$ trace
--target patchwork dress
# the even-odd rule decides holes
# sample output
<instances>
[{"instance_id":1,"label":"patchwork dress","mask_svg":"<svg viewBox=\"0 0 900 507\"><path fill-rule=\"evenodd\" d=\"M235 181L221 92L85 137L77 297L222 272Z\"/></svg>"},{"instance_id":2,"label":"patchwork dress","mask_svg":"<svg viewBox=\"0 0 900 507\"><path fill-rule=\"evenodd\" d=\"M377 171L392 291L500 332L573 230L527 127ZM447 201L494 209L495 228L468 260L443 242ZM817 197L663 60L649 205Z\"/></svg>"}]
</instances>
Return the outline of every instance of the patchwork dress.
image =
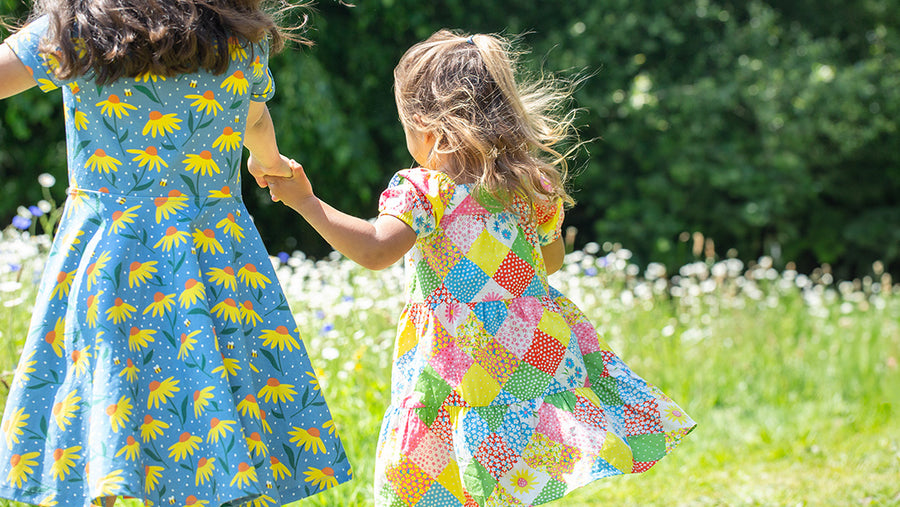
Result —
<instances>
[{"instance_id":1,"label":"patchwork dress","mask_svg":"<svg viewBox=\"0 0 900 507\"><path fill-rule=\"evenodd\" d=\"M559 239L562 205L536 205L533 215L521 199L505 210L491 205L490 199L476 199L466 184L456 184L444 174L420 168L398 172L380 198L380 213L399 217L417 233L417 242L405 259L409 298L399 321L392 372L392 398L380 431L374 487L377 506L468 506L536 505L550 502L591 481L613 475L644 472L673 450L696 423L662 392L633 373L607 346L577 307L549 285L540 247Z\"/></svg>"},{"instance_id":2,"label":"patchwork dress","mask_svg":"<svg viewBox=\"0 0 900 507\"><path fill-rule=\"evenodd\" d=\"M69 194L44 272L28 335L4 411L0 449L0 496L37 505L80 506L107 495L135 497L149 505L214 506L252 502L256 506L282 505L351 479L350 467L296 325L265 248L240 195L240 166L249 102L269 100L275 88L267 64L267 43L253 45L230 41L231 66L222 76L203 72L175 77L145 75L100 86L88 76L60 82L51 71L56 59L37 50L48 20L42 18L6 40L45 92L62 86L67 130Z\"/></svg>"}]
</instances>

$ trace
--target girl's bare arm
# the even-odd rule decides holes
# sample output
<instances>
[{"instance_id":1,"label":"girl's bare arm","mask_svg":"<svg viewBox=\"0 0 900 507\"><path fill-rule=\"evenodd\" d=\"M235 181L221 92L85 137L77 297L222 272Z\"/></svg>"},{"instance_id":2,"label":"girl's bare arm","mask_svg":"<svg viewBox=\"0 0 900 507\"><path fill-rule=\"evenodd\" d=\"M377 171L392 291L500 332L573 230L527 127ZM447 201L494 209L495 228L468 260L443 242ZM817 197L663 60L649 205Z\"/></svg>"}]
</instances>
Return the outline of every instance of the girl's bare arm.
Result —
<instances>
[{"instance_id":1,"label":"girl's bare arm","mask_svg":"<svg viewBox=\"0 0 900 507\"><path fill-rule=\"evenodd\" d=\"M37 84L25 65L21 62L9 46L5 43L0 44L0 99L4 99L22 92L33 87Z\"/></svg>"}]
</instances>

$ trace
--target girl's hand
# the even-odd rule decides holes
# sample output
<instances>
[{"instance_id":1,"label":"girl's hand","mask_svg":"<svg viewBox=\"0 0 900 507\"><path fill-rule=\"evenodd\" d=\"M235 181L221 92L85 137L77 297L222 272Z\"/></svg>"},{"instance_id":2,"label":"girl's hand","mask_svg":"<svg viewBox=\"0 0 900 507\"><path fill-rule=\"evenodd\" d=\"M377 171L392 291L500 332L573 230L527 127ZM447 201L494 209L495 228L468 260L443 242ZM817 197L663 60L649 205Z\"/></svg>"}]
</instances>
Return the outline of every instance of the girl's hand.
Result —
<instances>
[{"instance_id":1,"label":"girl's hand","mask_svg":"<svg viewBox=\"0 0 900 507\"><path fill-rule=\"evenodd\" d=\"M293 209L299 211L300 204L307 198L314 197L314 193L310 183L301 165L294 160L285 158L291 171L291 176L286 178L280 177L272 177L268 176L265 178L270 192L271 199L275 202L282 202Z\"/></svg>"},{"instance_id":2,"label":"girl's hand","mask_svg":"<svg viewBox=\"0 0 900 507\"><path fill-rule=\"evenodd\" d=\"M279 158L272 161L270 165L266 165L251 153L247 163L249 172L254 178L257 184L262 188L266 188L268 184L267 177L283 177L287 178L291 177L292 173L289 159L282 155L279 155Z\"/></svg>"}]
</instances>

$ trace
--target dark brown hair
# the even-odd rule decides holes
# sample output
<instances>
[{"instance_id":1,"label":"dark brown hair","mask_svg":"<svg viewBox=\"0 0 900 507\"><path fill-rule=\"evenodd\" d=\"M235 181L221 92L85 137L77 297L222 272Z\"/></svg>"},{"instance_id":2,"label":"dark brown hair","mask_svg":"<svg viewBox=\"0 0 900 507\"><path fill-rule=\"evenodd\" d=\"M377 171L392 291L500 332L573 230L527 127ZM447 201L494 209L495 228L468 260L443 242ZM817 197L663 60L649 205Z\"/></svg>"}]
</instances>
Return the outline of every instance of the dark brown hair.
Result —
<instances>
[{"instance_id":1,"label":"dark brown hair","mask_svg":"<svg viewBox=\"0 0 900 507\"><path fill-rule=\"evenodd\" d=\"M98 84L105 84L123 77L133 77L147 73L168 76L194 72L202 68L219 75L226 71L230 61L229 42L242 44L257 43L268 36L272 53L281 50L286 39L307 43L294 34L299 27L283 30L262 6L263 0L35 0L32 18L49 15L49 27L40 49L56 56L59 64L54 70L58 78L66 79L92 71ZM292 7L283 2L277 13L283 13Z\"/></svg>"}]
</instances>

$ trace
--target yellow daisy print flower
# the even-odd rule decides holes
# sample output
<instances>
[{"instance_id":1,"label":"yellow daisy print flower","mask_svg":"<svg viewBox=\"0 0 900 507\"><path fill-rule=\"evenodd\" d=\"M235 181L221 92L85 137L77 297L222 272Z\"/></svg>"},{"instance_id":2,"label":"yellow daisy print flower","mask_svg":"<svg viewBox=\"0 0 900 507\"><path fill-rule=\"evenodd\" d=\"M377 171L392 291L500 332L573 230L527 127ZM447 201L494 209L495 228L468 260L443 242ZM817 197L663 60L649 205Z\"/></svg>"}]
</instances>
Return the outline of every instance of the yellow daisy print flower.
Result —
<instances>
[{"instance_id":1,"label":"yellow daisy print flower","mask_svg":"<svg viewBox=\"0 0 900 507\"><path fill-rule=\"evenodd\" d=\"M242 71L238 70L225 79L220 86L220 88L224 88L229 92L235 95L242 95L248 92L249 84Z\"/></svg>"},{"instance_id":2,"label":"yellow daisy print flower","mask_svg":"<svg viewBox=\"0 0 900 507\"><path fill-rule=\"evenodd\" d=\"M262 77L264 70L263 65L259 56L256 56L252 65L252 73L255 78Z\"/></svg>"},{"instance_id":3,"label":"yellow daisy print flower","mask_svg":"<svg viewBox=\"0 0 900 507\"><path fill-rule=\"evenodd\" d=\"M290 431L289 433L292 437L290 440L291 443L296 443L297 448L303 447L304 451L308 451L312 450L313 454L317 454L319 452L325 453L326 449L323 441L321 438L321 433L319 429L315 428L304 429L299 427L293 426L294 431Z\"/></svg>"},{"instance_id":4,"label":"yellow daisy print flower","mask_svg":"<svg viewBox=\"0 0 900 507\"><path fill-rule=\"evenodd\" d=\"M180 436L178 442L175 443L168 447L169 453L168 457L170 458L174 457L176 462L186 458L188 455L193 456L194 451L200 448L198 445L203 440L201 438L191 434L188 432L183 432Z\"/></svg>"},{"instance_id":5,"label":"yellow daisy print flower","mask_svg":"<svg viewBox=\"0 0 900 507\"><path fill-rule=\"evenodd\" d=\"M119 375L120 377L124 375L126 376L126 380L132 383L136 381L137 377L137 373L140 371L130 358L126 360L126 365L120 373Z\"/></svg>"},{"instance_id":6,"label":"yellow daisy print flower","mask_svg":"<svg viewBox=\"0 0 900 507\"><path fill-rule=\"evenodd\" d=\"M75 350L71 353L71 357L76 376L80 376L85 374L89 366L89 359L94 356L89 351L92 346L88 345L83 349L79 349Z\"/></svg>"},{"instance_id":7,"label":"yellow daisy print flower","mask_svg":"<svg viewBox=\"0 0 900 507\"><path fill-rule=\"evenodd\" d=\"M221 378L227 378L228 375L235 376L238 370L241 370L240 363L238 359L232 358L226 358L223 354L222 358L223 364L212 370L212 373L221 373Z\"/></svg>"},{"instance_id":8,"label":"yellow daisy print flower","mask_svg":"<svg viewBox=\"0 0 900 507\"><path fill-rule=\"evenodd\" d=\"M264 401L269 402L273 399L281 403L288 401L293 401L293 395L297 394L293 384L282 383L276 378L272 377L267 380L267 384L261 388L257 395L260 398L264 399Z\"/></svg>"},{"instance_id":9,"label":"yellow daisy print flower","mask_svg":"<svg viewBox=\"0 0 900 507\"><path fill-rule=\"evenodd\" d=\"M161 166L168 168L168 165L159 154L158 149L153 146L149 146L143 150L137 149L131 149L127 150L127 153L137 155L131 160L139 163L139 167L142 168L146 166L150 170L161 171Z\"/></svg>"},{"instance_id":10,"label":"yellow daisy print flower","mask_svg":"<svg viewBox=\"0 0 900 507\"><path fill-rule=\"evenodd\" d=\"M20 441L19 436L24 435L24 431L21 429L28 425L27 421L30 417L30 414L24 414L24 407L22 407L10 417L3 422L2 429L4 434L8 449L12 449L14 443L19 445Z\"/></svg>"},{"instance_id":11,"label":"yellow daisy print flower","mask_svg":"<svg viewBox=\"0 0 900 507\"><path fill-rule=\"evenodd\" d=\"M99 307L98 303L99 297L104 291L100 291L96 294L92 294L88 296L86 303L87 303L86 322L89 328L93 328L96 327L97 319L99 311Z\"/></svg>"},{"instance_id":12,"label":"yellow daisy print flower","mask_svg":"<svg viewBox=\"0 0 900 507\"><path fill-rule=\"evenodd\" d=\"M203 484L211 479L215 469L215 460L202 457L198 460L196 470L195 485L198 486Z\"/></svg>"},{"instance_id":13,"label":"yellow daisy print flower","mask_svg":"<svg viewBox=\"0 0 900 507\"><path fill-rule=\"evenodd\" d=\"M213 392L215 386L208 386L200 390L195 390L193 394L193 399L194 403L193 408L193 412L196 419L199 419L203 414L207 406L209 406L210 402L215 396Z\"/></svg>"},{"instance_id":14,"label":"yellow daisy print flower","mask_svg":"<svg viewBox=\"0 0 900 507\"><path fill-rule=\"evenodd\" d=\"M180 230L173 226L169 226L167 229L165 235L152 247L155 249L162 247L162 251L169 252L173 247L177 247L183 244L187 244L190 234L186 231Z\"/></svg>"},{"instance_id":15,"label":"yellow daisy print flower","mask_svg":"<svg viewBox=\"0 0 900 507\"><path fill-rule=\"evenodd\" d=\"M145 348L151 343L155 342L154 336L157 331L150 329L146 329L142 330L137 327L131 327L128 339L129 351L140 351Z\"/></svg>"},{"instance_id":16,"label":"yellow daisy print flower","mask_svg":"<svg viewBox=\"0 0 900 507\"><path fill-rule=\"evenodd\" d=\"M216 224L216 228L222 229L224 233L233 237L236 241L240 243L244 236L243 231L244 229L236 223L235 217L232 213L228 213L226 217L221 220Z\"/></svg>"},{"instance_id":17,"label":"yellow daisy print flower","mask_svg":"<svg viewBox=\"0 0 900 507\"><path fill-rule=\"evenodd\" d=\"M44 341L52 347L55 354L61 358L63 355L65 345L64 336L65 322L64 317L59 317L56 322L53 330L49 331L45 336Z\"/></svg>"},{"instance_id":18,"label":"yellow daisy print flower","mask_svg":"<svg viewBox=\"0 0 900 507\"><path fill-rule=\"evenodd\" d=\"M32 452L21 455L19 454L12 454L10 461L11 468L7 477L7 481L10 485L14 485L18 488L21 488L28 475L33 473L32 467L39 463L35 460L40 456L40 452Z\"/></svg>"},{"instance_id":19,"label":"yellow daisy print flower","mask_svg":"<svg viewBox=\"0 0 900 507\"><path fill-rule=\"evenodd\" d=\"M314 390L319 390L320 388L317 376L312 372L306 372L306 375L310 376L312 380L309 380L309 384L311 384Z\"/></svg>"},{"instance_id":20,"label":"yellow daisy print flower","mask_svg":"<svg viewBox=\"0 0 900 507\"><path fill-rule=\"evenodd\" d=\"M154 419L150 414L144 416L143 422L140 428L141 435L143 442L148 443L151 439L155 441L157 437L162 435L164 430L170 427L170 425L163 421Z\"/></svg>"},{"instance_id":21,"label":"yellow daisy print flower","mask_svg":"<svg viewBox=\"0 0 900 507\"><path fill-rule=\"evenodd\" d=\"M111 258L109 251L105 252L102 252L97 261L89 265L86 270L87 280L87 289L91 291L92 285L96 284L101 270L106 267L107 264Z\"/></svg>"},{"instance_id":22,"label":"yellow daisy print flower","mask_svg":"<svg viewBox=\"0 0 900 507\"><path fill-rule=\"evenodd\" d=\"M194 337L202 331L196 330L189 334L185 333L181 333L180 340L179 351L177 355L177 359L183 360L187 358L189 354L189 352L194 350L193 345L197 343L197 341Z\"/></svg>"},{"instance_id":23,"label":"yellow daisy print flower","mask_svg":"<svg viewBox=\"0 0 900 507\"><path fill-rule=\"evenodd\" d=\"M232 61L242 61L246 59L248 55L245 49L242 45L239 39L235 37L228 37L228 48L230 57Z\"/></svg>"},{"instance_id":24,"label":"yellow daisy print flower","mask_svg":"<svg viewBox=\"0 0 900 507\"><path fill-rule=\"evenodd\" d=\"M192 235L194 242L194 247L206 253L223 253L224 251L220 243L215 236L215 232L211 229L204 229L202 232L200 229L196 229Z\"/></svg>"},{"instance_id":25,"label":"yellow daisy print flower","mask_svg":"<svg viewBox=\"0 0 900 507\"><path fill-rule=\"evenodd\" d=\"M82 131L87 129L90 122L87 116L84 112L74 108L73 119L73 123L77 131Z\"/></svg>"},{"instance_id":26,"label":"yellow daisy print flower","mask_svg":"<svg viewBox=\"0 0 900 507\"><path fill-rule=\"evenodd\" d=\"M241 462L238 466L238 472L231 481L229 485L234 486L236 482L239 488L250 485L253 482L257 482L257 477L256 470L253 466L248 464L245 462Z\"/></svg>"},{"instance_id":27,"label":"yellow daisy print flower","mask_svg":"<svg viewBox=\"0 0 900 507\"><path fill-rule=\"evenodd\" d=\"M282 480L286 477L292 477L290 470L274 456L270 456L270 467L273 475L275 479Z\"/></svg>"},{"instance_id":28,"label":"yellow daisy print flower","mask_svg":"<svg viewBox=\"0 0 900 507\"><path fill-rule=\"evenodd\" d=\"M209 191L208 197L213 198L231 198L232 196L231 191L229 186L224 186L219 190L215 190Z\"/></svg>"},{"instance_id":29,"label":"yellow daisy print flower","mask_svg":"<svg viewBox=\"0 0 900 507\"><path fill-rule=\"evenodd\" d=\"M19 362L14 373L14 383L24 386L25 383L30 380L29 374L37 371L33 367L37 362L37 360L31 360L37 351L35 348L28 356L28 357L21 360Z\"/></svg>"},{"instance_id":30,"label":"yellow daisy print flower","mask_svg":"<svg viewBox=\"0 0 900 507\"><path fill-rule=\"evenodd\" d=\"M167 196L154 198L154 204L156 208L155 216L157 224L161 223L162 219L168 220L172 214L183 209L187 208L188 196L177 190L171 190Z\"/></svg>"},{"instance_id":31,"label":"yellow daisy print flower","mask_svg":"<svg viewBox=\"0 0 900 507\"><path fill-rule=\"evenodd\" d=\"M115 470L97 480L96 488L99 492L100 495L106 496L110 496L114 495L120 491L122 483L124 482L123 471L121 470Z\"/></svg>"},{"instance_id":32,"label":"yellow daisy print flower","mask_svg":"<svg viewBox=\"0 0 900 507\"><path fill-rule=\"evenodd\" d=\"M64 430L71 424L70 420L81 407L77 404L82 400L77 394L77 390L71 390L62 401L54 404L52 411L53 418L60 430Z\"/></svg>"},{"instance_id":33,"label":"yellow daisy print flower","mask_svg":"<svg viewBox=\"0 0 900 507\"><path fill-rule=\"evenodd\" d=\"M122 211L117 209L112 215L112 222L108 233L109 235L118 234L120 229L121 229L127 224L133 224L137 214L133 212L142 207L141 205L137 205Z\"/></svg>"},{"instance_id":34,"label":"yellow daisy print flower","mask_svg":"<svg viewBox=\"0 0 900 507\"><path fill-rule=\"evenodd\" d=\"M133 436L129 435L126 439L126 445L119 450L115 456L118 457L125 453L125 460L136 461L140 454L140 444Z\"/></svg>"},{"instance_id":35,"label":"yellow daisy print flower","mask_svg":"<svg viewBox=\"0 0 900 507\"><path fill-rule=\"evenodd\" d=\"M221 171L215 160L213 160L211 151L204 150L197 154L188 154L186 159L181 162L185 164L185 170L191 172L196 175L198 172L203 176L211 176L214 174L219 174Z\"/></svg>"},{"instance_id":36,"label":"yellow daisy print flower","mask_svg":"<svg viewBox=\"0 0 900 507\"><path fill-rule=\"evenodd\" d=\"M156 317L161 317L172 310L174 303L175 294L165 294L161 292L156 292L154 295L154 302L149 304L142 313L143 314L151 313L151 316Z\"/></svg>"},{"instance_id":37,"label":"yellow daisy print flower","mask_svg":"<svg viewBox=\"0 0 900 507\"><path fill-rule=\"evenodd\" d=\"M81 456L77 453L83 448L80 446L75 446L64 449L58 447L53 454L54 461L51 467L51 475L60 481L63 481L75 465L75 461L80 460Z\"/></svg>"},{"instance_id":38,"label":"yellow daisy print flower","mask_svg":"<svg viewBox=\"0 0 900 507\"><path fill-rule=\"evenodd\" d=\"M136 311L135 307L127 303L121 298L116 298L114 305L107 310L107 320L112 320L114 324L118 324L124 322L132 317L132 313Z\"/></svg>"},{"instance_id":39,"label":"yellow daisy print flower","mask_svg":"<svg viewBox=\"0 0 900 507\"><path fill-rule=\"evenodd\" d=\"M258 419L260 418L260 409L256 398L252 394L248 394L238 404L237 408L241 414L241 415L246 417L248 414L252 417Z\"/></svg>"},{"instance_id":40,"label":"yellow daisy print flower","mask_svg":"<svg viewBox=\"0 0 900 507\"><path fill-rule=\"evenodd\" d=\"M260 412L260 421L263 429L265 433L271 434L274 432L273 431L267 420L266 412Z\"/></svg>"},{"instance_id":41,"label":"yellow daisy print flower","mask_svg":"<svg viewBox=\"0 0 900 507\"><path fill-rule=\"evenodd\" d=\"M536 485L536 477L528 469L522 468L515 471L510 477L510 481L516 494L521 495L529 493Z\"/></svg>"},{"instance_id":42,"label":"yellow daisy print flower","mask_svg":"<svg viewBox=\"0 0 900 507\"><path fill-rule=\"evenodd\" d=\"M155 380L149 383L150 392L148 397L147 406L148 411L151 407L155 408L159 408L160 404L165 404L169 399L174 397L175 394L181 390L176 386L181 382L178 380L174 380L174 377L170 377L161 382Z\"/></svg>"},{"instance_id":43,"label":"yellow daisy print flower","mask_svg":"<svg viewBox=\"0 0 900 507\"><path fill-rule=\"evenodd\" d=\"M194 305L200 300L205 298L205 285L195 279L191 278L185 282L185 289L179 296L179 302L182 308L188 308L193 305Z\"/></svg>"},{"instance_id":44,"label":"yellow daisy print flower","mask_svg":"<svg viewBox=\"0 0 900 507\"><path fill-rule=\"evenodd\" d=\"M271 280L263 274L259 273L255 265L247 262L238 272L238 276L241 282L255 289L258 288L265 289L267 284L271 283Z\"/></svg>"},{"instance_id":45,"label":"yellow daisy print flower","mask_svg":"<svg viewBox=\"0 0 900 507\"><path fill-rule=\"evenodd\" d=\"M264 340L263 345L272 348L273 350L277 347L281 351L285 350L285 347L289 352L299 347L297 340L292 336L287 327L282 325L273 330L271 329L266 329L262 331L260 338Z\"/></svg>"},{"instance_id":46,"label":"yellow daisy print flower","mask_svg":"<svg viewBox=\"0 0 900 507\"><path fill-rule=\"evenodd\" d=\"M210 280L218 286L224 286L229 288L234 292L236 289L236 279L233 268L229 265L224 268L211 268L209 272L206 273Z\"/></svg>"},{"instance_id":47,"label":"yellow daisy print flower","mask_svg":"<svg viewBox=\"0 0 900 507\"><path fill-rule=\"evenodd\" d=\"M247 300L240 304L240 316L244 323L250 325L254 326L262 322L262 319L258 313L254 309L253 303L249 300Z\"/></svg>"},{"instance_id":48,"label":"yellow daisy print flower","mask_svg":"<svg viewBox=\"0 0 900 507\"><path fill-rule=\"evenodd\" d=\"M190 105L191 107L195 107L198 113L210 114L211 112L215 116L217 116L218 111L223 111L223 107L215 98L215 93L208 89L203 95L195 95L197 94L186 95L185 98L195 100Z\"/></svg>"},{"instance_id":49,"label":"yellow daisy print flower","mask_svg":"<svg viewBox=\"0 0 900 507\"><path fill-rule=\"evenodd\" d=\"M262 436L257 432L252 432L251 435L245 438L247 444L250 451L251 452L255 453L256 456L268 456L268 451L267 447L263 441L262 443Z\"/></svg>"},{"instance_id":50,"label":"yellow daisy print flower","mask_svg":"<svg viewBox=\"0 0 900 507\"><path fill-rule=\"evenodd\" d=\"M141 262L135 261L130 264L129 269L128 282L129 280L129 288L140 287L140 285L149 281L158 270L154 267L159 263L156 261L151 261Z\"/></svg>"},{"instance_id":51,"label":"yellow daisy print flower","mask_svg":"<svg viewBox=\"0 0 900 507\"><path fill-rule=\"evenodd\" d=\"M664 409L665 417L670 421L677 423L685 423L689 420L689 416L677 406L672 405Z\"/></svg>"},{"instance_id":52,"label":"yellow daisy print flower","mask_svg":"<svg viewBox=\"0 0 900 507\"><path fill-rule=\"evenodd\" d=\"M199 500L195 495L189 495L185 500L185 507L205 507L209 502L205 500Z\"/></svg>"},{"instance_id":53,"label":"yellow daisy print flower","mask_svg":"<svg viewBox=\"0 0 900 507\"><path fill-rule=\"evenodd\" d=\"M264 494L254 499L250 503L250 507L269 507L269 504L275 504L275 500L268 495Z\"/></svg>"},{"instance_id":54,"label":"yellow daisy print flower","mask_svg":"<svg viewBox=\"0 0 900 507\"><path fill-rule=\"evenodd\" d=\"M175 113L163 114L158 111L151 111L148 116L148 120L145 124L142 131L143 136L150 134L153 139L158 135L164 136L171 133L182 128L178 124L182 122Z\"/></svg>"},{"instance_id":55,"label":"yellow daisy print flower","mask_svg":"<svg viewBox=\"0 0 900 507\"><path fill-rule=\"evenodd\" d=\"M233 420L221 420L217 418L212 418L210 422L210 428L207 434L206 442L210 442L215 444L218 443L220 438L226 437L228 433L233 433L234 431L231 425L238 424Z\"/></svg>"},{"instance_id":56,"label":"yellow daisy print flower","mask_svg":"<svg viewBox=\"0 0 900 507\"><path fill-rule=\"evenodd\" d=\"M157 80L166 81L166 77L162 75L158 75L148 71L143 73L142 73L135 77L135 81L138 82L148 83L151 79L154 84Z\"/></svg>"},{"instance_id":57,"label":"yellow daisy print flower","mask_svg":"<svg viewBox=\"0 0 900 507\"><path fill-rule=\"evenodd\" d=\"M125 396L121 396L117 403L109 405L106 409L106 413L110 418L110 424L114 433L118 432L119 428L125 428L125 423L129 422L129 416L133 407L130 402L132 401Z\"/></svg>"},{"instance_id":58,"label":"yellow daisy print flower","mask_svg":"<svg viewBox=\"0 0 900 507\"><path fill-rule=\"evenodd\" d=\"M144 470L145 476L145 492L148 494L158 486L158 482L161 477L161 472L165 470L166 467L146 465Z\"/></svg>"},{"instance_id":59,"label":"yellow daisy print flower","mask_svg":"<svg viewBox=\"0 0 900 507\"><path fill-rule=\"evenodd\" d=\"M210 311L218 318L223 318L231 322L236 323L240 323L240 311L235 300L231 298L227 298L212 307Z\"/></svg>"},{"instance_id":60,"label":"yellow daisy print flower","mask_svg":"<svg viewBox=\"0 0 900 507\"><path fill-rule=\"evenodd\" d=\"M96 104L96 106L101 108L101 114L104 114L111 118L114 114L118 119L129 116L129 110L135 110L139 109L136 107L121 101L117 95L112 94L106 99Z\"/></svg>"},{"instance_id":61,"label":"yellow daisy print flower","mask_svg":"<svg viewBox=\"0 0 900 507\"><path fill-rule=\"evenodd\" d=\"M57 283L51 293L50 299L57 297L61 300L66 297L68 297L72 281L74 280L74 276L77 271L77 269L70 272L60 271L57 276Z\"/></svg>"},{"instance_id":62,"label":"yellow daisy print flower","mask_svg":"<svg viewBox=\"0 0 900 507\"><path fill-rule=\"evenodd\" d=\"M334 470L330 467L325 467L321 469L312 467L308 467L308 470L303 474L307 477L304 480L311 483L316 487L320 489L328 489L337 486L338 482L334 475Z\"/></svg>"},{"instance_id":63,"label":"yellow daisy print flower","mask_svg":"<svg viewBox=\"0 0 900 507\"><path fill-rule=\"evenodd\" d=\"M230 152L241 148L242 144L241 133L234 130L230 127L224 127L222 133L212 144L212 148L218 148L220 152L225 151Z\"/></svg>"},{"instance_id":64,"label":"yellow daisy print flower","mask_svg":"<svg viewBox=\"0 0 900 507\"><path fill-rule=\"evenodd\" d=\"M122 162L115 158L106 154L105 150L101 149L96 149L92 155L88 159L85 164L84 168L90 168L91 172L96 170L102 173L118 172L118 166L122 164Z\"/></svg>"}]
</instances>

